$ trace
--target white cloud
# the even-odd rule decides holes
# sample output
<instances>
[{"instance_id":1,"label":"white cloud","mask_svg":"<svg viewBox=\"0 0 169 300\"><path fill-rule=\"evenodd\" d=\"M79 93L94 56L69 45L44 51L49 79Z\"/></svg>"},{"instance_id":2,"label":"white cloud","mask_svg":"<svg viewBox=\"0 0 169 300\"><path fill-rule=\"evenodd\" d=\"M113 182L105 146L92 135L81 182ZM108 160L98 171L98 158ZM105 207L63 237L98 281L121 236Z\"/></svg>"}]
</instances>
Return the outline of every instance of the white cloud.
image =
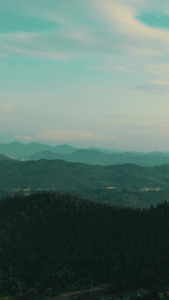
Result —
<instances>
[{"instance_id":1,"label":"white cloud","mask_svg":"<svg viewBox=\"0 0 169 300\"><path fill-rule=\"evenodd\" d=\"M27 141L31 141L34 139L32 137L28 136L15 135L13 138L14 140Z\"/></svg>"},{"instance_id":2,"label":"white cloud","mask_svg":"<svg viewBox=\"0 0 169 300\"><path fill-rule=\"evenodd\" d=\"M69 39L83 43L86 43L91 45L95 45L97 42L93 35L92 34L88 32L88 29L84 30L76 28L77 29L70 29L69 32L65 32L65 37L69 38Z\"/></svg>"},{"instance_id":3,"label":"white cloud","mask_svg":"<svg viewBox=\"0 0 169 300\"><path fill-rule=\"evenodd\" d=\"M13 113L13 109L11 105L7 104L0 104L0 114L9 114Z\"/></svg>"},{"instance_id":4,"label":"white cloud","mask_svg":"<svg viewBox=\"0 0 169 300\"><path fill-rule=\"evenodd\" d=\"M168 54L169 46L169 37L166 30L154 29L141 23L136 17L140 8L145 8L154 5L152 1L138 0L120 0L116 1L106 0L81 1L81 5L77 0L71 5L72 9L70 13L67 12L71 4L67 1L64 5L60 3L55 11L56 5L51 2L49 6L43 1L41 7L35 3L22 5L22 1L18 1L20 9L24 14L35 15L45 20L49 20L58 25L56 30L43 32L38 34L31 33L0 34L0 40L1 50L0 55L5 55L6 50L11 56L12 53L27 56L31 56L37 58L46 58L64 61L68 59L88 54L97 55L105 55L106 53L110 55L117 54L117 50L127 54L132 52L136 55L156 55L160 53ZM126 72L126 68L120 70ZM80 18L82 21L80 24Z\"/></svg>"},{"instance_id":5,"label":"white cloud","mask_svg":"<svg viewBox=\"0 0 169 300\"><path fill-rule=\"evenodd\" d=\"M41 45L43 39L44 39L43 35L38 34L26 33L18 33L14 34L1 34L0 37L1 44L0 47L0 55L10 55L12 54L25 56L29 57L40 58L45 58L57 60L62 61L66 61L68 56L58 51L54 47L53 49L49 49L49 45L45 46Z\"/></svg>"},{"instance_id":6,"label":"white cloud","mask_svg":"<svg viewBox=\"0 0 169 300\"><path fill-rule=\"evenodd\" d=\"M92 65L94 66L90 65L88 67L89 69L98 70L108 71L113 70L124 73L132 73L133 71L132 69L127 66L124 66L128 64L125 63L125 65L120 62L117 64L117 61L115 64L114 60L112 63L112 56L109 60L108 56L105 60L105 58L103 59L102 60L100 65Z\"/></svg>"},{"instance_id":7,"label":"white cloud","mask_svg":"<svg viewBox=\"0 0 169 300\"><path fill-rule=\"evenodd\" d=\"M160 86L168 86L169 88L169 81L153 80L151 80L150 83L151 85Z\"/></svg>"},{"instance_id":8,"label":"white cloud","mask_svg":"<svg viewBox=\"0 0 169 300\"><path fill-rule=\"evenodd\" d=\"M98 140L102 140L104 139L103 135L94 133L89 131L78 131L60 130L49 130L42 133L36 137L38 140L51 141L64 141L68 142L74 140L81 140L79 141L88 140L94 140L92 139Z\"/></svg>"},{"instance_id":9,"label":"white cloud","mask_svg":"<svg viewBox=\"0 0 169 300\"><path fill-rule=\"evenodd\" d=\"M133 50L135 54L149 55L153 53L155 54L167 53L169 49L169 37L166 30L159 29L150 27L143 24L143 23L136 19L138 7L134 5L130 5L123 1L119 1L101 0L99 1L95 1L95 5L100 11L100 16L109 26L113 34L112 38L112 42L119 44L121 50L125 51L129 50L131 51ZM113 35L115 39L113 41Z\"/></svg>"},{"instance_id":10,"label":"white cloud","mask_svg":"<svg viewBox=\"0 0 169 300\"><path fill-rule=\"evenodd\" d=\"M37 58L41 58L41 57L58 60L64 61L70 58L74 55L78 56L79 53L85 53L86 49L91 48L97 46L97 40L92 32L92 28L84 22L82 26L79 22L76 22L76 18L75 14L78 13L82 16L84 15L83 10L82 11L83 6L82 4L81 11L76 11L76 5L72 4L72 10L70 14L68 9L70 5L68 1L65 5L60 4L58 5L54 4L49 5L44 2L41 7L35 3L31 5L28 4L22 5L19 0L20 5L19 10L21 9L20 13L23 12L23 15L28 16L26 15L32 16L33 15L41 18L42 22L46 20L53 22L55 25L55 29L51 30L45 30L41 33L27 32L20 32L14 33L0 34L0 55L3 56L7 53L11 56L13 54L18 54L26 56L31 56ZM67 6L67 9L64 7Z\"/></svg>"},{"instance_id":11,"label":"white cloud","mask_svg":"<svg viewBox=\"0 0 169 300\"><path fill-rule=\"evenodd\" d=\"M161 80L151 80L149 81L144 85L136 87L135 90L139 90L139 91L155 93L159 92L162 96L162 93L166 94L166 91L168 94L169 85L169 81Z\"/></svg>"},{"instance_id":12,"label":"white cloud","mask_svg":"<svg viewBox=\"0 0 169 300\"><path fill-rule=\"evenodd\" d=\"M167 62L166 64L164 63L159 64L159 63L157 64L147 64L147 72L151 73L151 74L160 76L160 78L163 77L168 77L169 79L169 65Z\"/></svg>"},{"instance_id":13,"label":"white cloud","mask_svg":"<svg viewBox=\"0 0 169 300\"><path fill-rule=\"evenodd\" d=\"M121 66L114 66L114 69L120 72L127 73L133 73L131 72L133 71L128 68Z\"/></svg>"},{"instance_id":14,"label":"white cloud","mask_svg":"<svg viewBox=\"0 0 169 300\"><path fill-rule=\"evenodd\" d=\"M92 92L110 92L114 90L113 88L96 87L77 87L73 89L75 89L75 91Z\"/></svg>"}]
</instances>

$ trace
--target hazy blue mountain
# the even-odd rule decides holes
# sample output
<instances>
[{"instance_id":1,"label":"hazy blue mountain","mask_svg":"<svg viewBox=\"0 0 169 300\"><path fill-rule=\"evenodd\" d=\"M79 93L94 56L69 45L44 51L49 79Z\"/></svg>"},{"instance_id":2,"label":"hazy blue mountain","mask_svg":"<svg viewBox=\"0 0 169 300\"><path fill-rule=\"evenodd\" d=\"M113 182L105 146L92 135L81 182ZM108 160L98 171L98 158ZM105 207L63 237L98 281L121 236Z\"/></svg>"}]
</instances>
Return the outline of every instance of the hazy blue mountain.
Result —
<instances>
[{"instance_id":1,"label":"hazy blue mountain","mask_svg":"<svg viewBox=\"0 0 169 300\"><path fill-rule=\"evenodd\" d=\"M9 144L2 144L1 142L0 147L0 153L7 156L18 157L27 150L24 149L26 149L26 145L23 144L18 142L13 142Z\"/></svg>"},{"instance_id":2,"label":"hazy blue mountain","mask_svg":"<svg viewBox=\"0 0 169 300\"><path fill-rule=\"evenodd\" d=\"M116 153L123 153L124 151L123 150L115 149L108 149L97 147L88 147L90 148L86 148L86 150L94 150L102 152L107 154Z\"/></svg>"},{"instance_id":3,"label":"hazy blue mountain","mask_svg":"<svg viewBox=\"0 0 169 300\"><path fill-rule=\"evenodd\" d=\"M108 155L96 150L90 149L92 150L81 149L76 151L71 155L71 161L74 162L78 161L79 162L91 164L104 164L105 159Z\"/></svg>"},{"instance_id":4,"label":"hazy blue mountain","mask_svg":"<svg viewBox=\"0 0 169 300\"><path fill-rule=\"evenodd\" d=\"M91 150L84 149L81 149L77 150L72 153L62 153L60 152L56 153L49 151L44 151L33 154L26 158L30 160L47 159L60 159L71 162L76 162L87 163L92 165L97 164L104 165L105 159L107 156L107 155L101 152L95 150L89 149ZM108 161L107 159L106 163Z\"/></svg>"},{"instance_id":5,"label":"hazy blue mountain","mask_svg":"<svg viewBox=\"0 0 169 300\"><path fill-rule=\"evenodd\" d=\"M73 162L79 162L88 164L93 165L113 165L119 163L121 163L121 159L116 152L116 154L107 154L91 148L92 149L79 149L75 151L72 153L67 154L63 153L54 153L50 151L44 151L33 154L27 157L27 159L32 160L36 160L44 158L45 159L62 159L66 161ZM128 159L124 159L124 162L128 162Z\"/></svg>"},{"instance_id":6,"label":"hazy blue mountain","mask_svg":"<svg viewBox=\"0 0 169 300\"><path fill-rule=\"evenodd\" d=\"M16 157L14 158L22 159L26 158L31 155L37 153L44 151L48 151L46 150L56 153L71 153L78 149L67 145L59 145L55 147L53 147L49 145L38 143L31 143L27 145L17 142L13 142L9 144L0 144L0 153L7 156Z\"/></svg>"},{"instance_id":7,"label":"hazy blue mountain","mask_svg":"<svg viewBox=\"0 0 169 300\"><path fill-rule=\"evenodd\" d=\"M69 145L58 145L54 147L45 144L37 143L31 143L27 145L18 142L14 142L9 144L0 144L0 153L7 156L19 159L29 160L50 159L60 159L71 162L79 162L94 165L100 165L104 166L128 163L135 164L142 166L156 166L165 164L169 164L169 152L151 152L147 153L137 152L128 152L130 151L120 152L119 150L115 150L96 148L86 148L82 149L73 147Z\"/></svg>"},{"instance_id":8,"label":"hazy blue mountain","mask_svg":"<svg viewBox=\"0 0 169 300\"><path fill-rule=\"evenodd\" d=\"M52 152L48 150L43 150L45 151L38 152L31 155L26 158L28 160L34 160L45 159L52 160L57 159L68 160L69 156L68 154L65 154Z\"/></svg>"},{"instance_id":9,"label":"hazy blue mountain","mask_svg":"<svg viewBox=\"0 0 169 300\"><path fill-rule=\"evenodd\" d=\"M97 150L91 149L79 149L69 154L63 153L54 153L50 151L46 151L35 153L27 157L27 159L32 160L36 160L44 158L45 159L62 159L66 161L73 162L78 162L85 163L93 165L101 165L105 166L112 165L130 163L135 164L143 166L156 166L160 165L167 164L169 163L169 153L156 152L148 153L131 152L113 153L109 154L101 152Z\"/></svg>"},{"instance_id":10,"label":"hazy blue mountain","mask_svg":"<svg viewBox=\"0 0 169 300\"><path fill-rule=\"evenodd\" d=\"M71 145L64 144L66 145L59 145L55 147L54 146L51 150L56 153L67 154L68 154L72 153L78 149L78 148L70 146Z\"/></svg>"}]
</instances>

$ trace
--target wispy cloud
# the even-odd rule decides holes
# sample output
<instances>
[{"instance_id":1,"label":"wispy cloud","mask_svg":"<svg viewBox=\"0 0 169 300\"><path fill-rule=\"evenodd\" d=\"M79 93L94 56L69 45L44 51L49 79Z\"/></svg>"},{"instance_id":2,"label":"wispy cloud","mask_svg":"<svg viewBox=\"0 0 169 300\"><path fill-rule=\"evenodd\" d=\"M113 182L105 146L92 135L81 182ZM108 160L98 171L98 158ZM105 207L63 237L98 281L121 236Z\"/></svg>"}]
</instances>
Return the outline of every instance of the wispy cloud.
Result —
<instances>
[{"instance_id":1,"label":"wispy cloud","mask_svg":"<svg viewBox=\"0 0 169 300\"><path fill-rule=\"evenodd\" d=\"M72 140L94 140L102 140L104 139L103 135L94 133L89 131L78 131L60 130L49 130L42 133L37 136L37 139L47 141L66 141L68 142Z\"/></svg>"},{"instance_id":2,"label":"wispy cloud","mask_svg":"<svg viewBox=\"0 0 169 300\"><path fill-rule=\"evenodd\" d=\"M118 119L116 120L123 119L128 119L132 116L130 116L126 114L111 114L108 116L112 119Z\"/></svg>"},{"instance_id":3,"label":"wispy cloud","mask_svg":"<svg viewBox=\"0 0 169 300\"><path fill-rule=\"evenodd\" d=\"M74 90L76 91L91 92L110 92L114 90L113 88L98 87L75 87Z\"/></svg>"},{"instance_id":4,"label":"wispy cloud","mask_svg":"<svg viewBox=\"0 0 169 300\"><path fill-rule=\"evenodd\" d=\"M107 22L111 25L109 26L115 25L119 25L113 28L113 31L117 30L117 31L128 36L134 37L141 38L145 40L148 38L156 38L164 41L169 40L168 37L166 40L166 32L161 30L155 29L143 24L143 23L136 19L136 17L137 11L135 6L129 5L128 6L126 2L119 3L121 2L106 0L102 0L98 2L98 7L100 6L101 9L104 17L106 17Z\"/></svg>"},{"instance_id":5,"label":"wispy cloud","mask_svg":"<svg viewBox=\"0 0 169 300\"><path fill-rule=\"evenodd\" d=\"M17 135L13 136L13 139L16 140L27 142L29 142L33 140L33 138L29 136L26 136Z\"/></svg>"},{"instance_id":6,"label":"wispy cloud","mask_svg":"<svg viewBox=\"0 0 169 300\"><path fill-rule=\"evenodd\" d=\"M97 43L97 41L93 35L89 32L89 28L86 28L86 30L82 29L81 29L75 28L77 29L71 29L67 32L65 32L64 36L73 41L77 41L77 42L85 44L86 43L92 46L92 45L96 45Z\"/></svg>"},{"instance_id":7,"label":"wispy cloud","mask_svg":"<svg viewBox=\"0 0 169 300\"><path fill-rule=\"evenodd\" d=\"M77 11L76 5L72 5L72 15L65 10L65 5L52 4L48 5L44 2L39 6L34 3L31 5L27 4L23 5L20 1L16 1L19 3L19 17L22 12L26 19L27 18L36 17L41 20L44 30L37 32L35 27L32 26L32 32L30 27L30 31L23 32L22 27L20 25L21 30L14 33L13 31L6 33L0 35L0 55L4 56L5 51L10 56L18 54L25 57L28 56L39 58L43 57L47 59L51 59L64 61L71 58L77 57L88 52L93 48L97 48L97 40L91 27L84 22L82 27L81 21L74 20L74 14L76 9ZM57 25L52 28L45 27L46 21ZM77 13L83 17L83 10L79 6ZM14 18L16 13L14 9ZM67 3L68 7L69 3Z\"/></svg>"},{"instance_id":8,"label":"wispy cloud","mask_svg":"<svg viewBox=\"0 0 169 300\"><path fill-rule=\"evenodd\" d=\"M44 39L43 34L23 33L13 33L11 34L0 34L0 39L1 43L0 48L0 55L4 54L9 56L15 54L13 55L18 55L24 57L45 58L63 61L66 61L68 56L60 51L57 51L57 49L48 45L45 46L45 42Z\"/></svg>"},{"instance_id":9,"label":"wispy cloud","mask_svg":"<svg viewBox=\"0 0 169 300\"><path fill-rule=\"evenodd\" d=\"M127 64L125 62L125 65L119 62L119 64L118 64L113 61L112 60L112 56L110 59L106 57L107 58L102 59L101 63L99 64L101 65L92 65L94 66L90 65L87 67L90 69L96 70L111 71L116 71L121 73L125 73L126 75L126 73L130 74L134 72L133 71L131 67L129 68Z\"/></svg>"},{"instance_id":10,"label":"wispy cloud","mask_svg":"<svg viewBox=\"0 0 169 300\"><path fill-rule=\"evenodd\" d=\"M156 130L168 130L169 128L169 126L165 124L139 124L141 125L133 126L132 129L140 129L153 130L151 129Z\"/></svg>"},{"instance_id":11,"label":"wispy cloud","mask_svg":"<svg viewBox=\"0 0 169 300\"><path fill-rule=\"evenodd\" d=\"M134 51L135 55L137 54L148 55L154 53L155 55L163 52L167 53L169 46L169 38L165 30L154 28L148 26L139 21L136 17L138 12L139 5L137 9L135 3L129 5L129 1L126 2L122 1L99 0L101 1L95 1L95 5L100 11L100 15L109 26L115 39L112 41L120 46L119 47L125 51ZM123 49L122 46L122 41L123 43Z\"/></svg>"},{"instance_id":12,"label":"wispy cloud","mask_svg":"<svg viewBox=\"0 0 169 300\"><path fill-rule=\"evenodd\" d=\"M165 137L168 137L169 135L169 125L164 123L158 123L156 124L139 124L130 128L130 131L135 131L139 133L143 132L145 136L148 135L152 138L152 137L157 135Z\"/></svg>"},{"instance_id":13,"label":"wispy cloud","mask_svg":"<svg viewBox=\"0 0 169 300\"><path fill-rule=\"evenodd\" d=\"M13 107L11 105L7 104L0 104L0 114L9 114L13 113Z\"/></svg>"},{"instance_id":14,"label":"wispy cloud","mask_svg":"<svg viewBox=\"0 0 169 300\"><path fill-rule=\"evenodd\" d=\"M144 84L139 86L135 86L137 87L133 88L133 92L134 90L138 91L147 92L155 93L159 91L161 94L163 91L164 95L167 91L168 93L169 87L169 81L161 80L157 80L153 79L155 80L151 80Z\"/></svg>"},{"instance_id":15,"label":"wispy cloud","mask_svg":"<svg viewBox=\"0 0 169 300\"><path fill-rule=\"evenodd\" d=\"M167 63L160 63L156 64L147 64L146 68L148 73L158 76L160 76L160 78L163 77L168 77L169 79L169 64Z\"/></svg>"},{"instance_id":16,"label":"wispy cloud","mask_svg":"<svg viewBox=\"0 0 169 300\"><path fill-rule=\"evenodd\" d=\"M18 55L20 55L24 57L30 57L42 59L45 58L54 60L65 61L68 59L68 56L60 53L52 52L48 52L35 50L31 50L21 47L17 47L10 45L2 45L3 50L5 50L6 54L8 51L8 55L12 53Z\"/></svg>"},{"instance_id":17,"label":"wispy cloud","mask_svg":"<svg viewBox=\"0 0 169 300\"><path fill-rule=\"evenodd\" d=\"M23 142L29 142L34 141L48 143L52 144L55 143L81 143L79 144L91 143L95 144L106 142L111 142L116 140L115 136L111 135L105 135L98 133L97 133L90 131L83 131L63 130L58 130L52 129L54 130L47 130L35 135L35 134L31 136L29 135L23 135L19 134L13 135L12 140L17 140Z\"/></svg>"},{"instance_id":18,"label":"wispy cloud","mask_svg":"<svg viewBox=\"0 0 169 300\"><path fill-rule=\"evenodd\" d=\"M94 0L91 2L87 0L79 3L76 1L71 7L71 13L68 14L64 7L61 3L56 11L57 6L55 4L47 5L43 1L41 6L34 4L32 9L30 4L24 5L19 1L21 10L26 14L37 16L46 22L46 20L58 24L57 28L50 30L45 30L39 34L31 32L24 33L19 31L17 34L0 35L0 44L10 53L35 56L36 58L40 57L62 60L67 58L84 57L88 54L93 55L105 55L106 53L110 55L117 55L119 51L122 53L133 53L138 56L145 55L157 55L160 53L167 54L169 49L169 38L165 31L150 27L142 23L136 18L140 7L146 6L145 1L126 1ZM122 72L130 72L126 66L115 66L113 67ZM70 4L67 3L68 9ZM75 13L77 17L75 19Z\"/></svg>"},{"instance_id":19,"label":"wispy cloud","mask_svg":"<svg viewBox=\"0 0 169 300\"><path fill-rule=\"evenodd\" d=\"M155 80L151 80L150 83L150 85L161 86L165 86L169 87L169 81Z\"/></svg>"}]
</instances>

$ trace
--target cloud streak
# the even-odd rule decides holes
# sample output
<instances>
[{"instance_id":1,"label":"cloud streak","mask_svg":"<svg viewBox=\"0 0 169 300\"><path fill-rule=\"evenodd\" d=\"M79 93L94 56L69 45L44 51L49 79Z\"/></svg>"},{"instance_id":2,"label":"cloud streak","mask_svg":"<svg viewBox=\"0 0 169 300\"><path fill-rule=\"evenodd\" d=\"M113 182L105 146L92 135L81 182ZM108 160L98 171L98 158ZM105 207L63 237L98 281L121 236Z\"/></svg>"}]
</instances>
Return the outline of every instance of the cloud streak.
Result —
<instances>
[{"instance_id":1,"label":"cloud streak","mask_svg":"<svg viewBox=\"0 0 169 300\"><path fill-rule=\"evenodd\" d=\"M12 139L21 141L25 142L29 142L33 140L33 138L29 136L26 136L16 135L12 137L14 138Z\"/></svg>"},{"instance_id":2,"label":"cloud streak","mask_svg":"<svg viewBox=\"0 0 169 300\"><path fill-rule=\"evenodd\" d=\"M162 52L167 54L169 47L169 37L166 33L166 30L159 29L150 27L144 24L136 18L138 11L139 5L136 7L135 3L128 5L129 2L120 1L100 0L99 2L95 0L95 7L100 10L100 15L108 25L112 33L112 44L115 43L117 47L124 51L134 51L135 55L146 55L155 54L153 55L161 54ZM123 48L121 47L123 42Z\"/></svg>"},{"instance_id":3,"label":"cloud streak","mask_svg":"<svg viewBox=\"0 0 169 300\"><path fill-rule=\"evenodd\" d=\"M87 54L94 55L117 54L117 50L127 54L135 53L133 55L159 55L160 53L167 54L169 49L169 37L164 30L160 30L156 28L152 28L144 24L136 18L140 7L145 6L145 1L131 1L118 1L103 0L90 2L86 0L87 4L86 6L82 0L80 8L76 0L73 6L70 14L65 13L61 4L57 13L56 5L51 5L52 10L48 7L45 12L46 4L42 1L42 8L34 6L35 10L31 10L31 5L26 5L24 13L26 13L26 7L28 8L27 12L30 16L35 15L42 19L42 23L48 21L58 24L57 28L39 33L27 32L19 32L15 34L0 34L0 43L2 48L1 52L6 51L11 55L18 53L19 55L30 56L37 58L43 57L47 59L63 60L71 59L79 56L84 58ZM93 8L92 13L87 15L87 10L85 10L87 20L82 10L87 7ZM128 73L128 69L122 66L116 66L117 70ZM75 19L72 15L76 12L79 17ZM83 23L80 25L80 17Z\"/></svg>"},{"instance_id":4,"label":"cloud streak","mask_svg":"<svg viewBox=\"0 0 169 300\"><path fill-rule=\"evenodd\" d=\"M13 107L11 105L7 104L0 104L0 113L1 115L4 114L2 115L7 114L12 114L13 112Z\"/></svg>"},{"instance_id":5,"label":"cloud streak","mask_svg":"<svg viewBox=\"0 0 169 300\"><path fill-rule=\"evenodd\" d=\"M61 130L49 130L47 131L46 131L37 136L37 139L47 141L56 141L54 142L61 141L66 141L68 142L72 140L94 140L102 140L104 139L103 135L94 133L89 131L79 131Z\"/></svg>"}]
</instances>

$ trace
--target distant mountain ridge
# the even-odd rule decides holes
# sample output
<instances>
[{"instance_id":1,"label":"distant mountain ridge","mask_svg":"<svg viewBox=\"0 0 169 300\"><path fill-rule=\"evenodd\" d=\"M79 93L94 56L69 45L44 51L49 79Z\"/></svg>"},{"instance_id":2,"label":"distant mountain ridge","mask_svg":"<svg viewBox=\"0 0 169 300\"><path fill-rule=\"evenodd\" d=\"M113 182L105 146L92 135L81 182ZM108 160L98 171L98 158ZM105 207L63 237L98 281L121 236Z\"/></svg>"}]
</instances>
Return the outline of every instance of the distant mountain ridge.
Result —
<instances>
[{"instance_id":1,"label":"distant mountain ridge","mask_svg":"<svg viewBox=\"0 0 169 300\"><path fill-rule=\"evenodd\" d=\"M93 165L100 165L105 166L112 165L129 163L136 164L142 166L156 166L165 164L169 164L169 153L160 153L162 152L156 153L136 153L132 152L114 153L108 154L92 149L79 149L71 153L68 154L56 153L49 151L38 152L27 157L28 160L36 160L44 158L47 159L62 159L66 161L73 162L79 162L88 164Z\"/></svg>"},{"instance_id":2,"label":"distant mountain ridge","mask_svg":"<svg viewBox=\"0 0 169 300\"><path fill-rule=\"evenodd\" d=\"M158 151L146 153L140 152L133 152L116 150L104 149L95 147L85 148L84 149L73 147L69 145L58 145L54 147L45 144L37 143L31 143L27 145L18 142L14 142L10 144L0 144L0 153L3 155L21 160L33 160L46 159L50 160L59 159L64 160L70 162L78 162L93 165L100 165L104 166L129 163L136 164L142 166L156 166L160 165L169 164L169 152L158 152Z\"/></svg>"},{"instance_id":3,"label":"distant mountain ridge","mask_svg":"<svg viewBox=\"0 0 169 300\"><path fill-rule=\"evenodd\" d=\"M55 147L50 146L50 145L38 143L32 142L34 143L26 144L28 145L18 142L13 142L9 144L6 144L0 143L0 153L7 156L12 156L17 158L18 159L22 159L26 158L31 155L36 153L48 150L49 151L56 153L64 153L66 154L73 153L77 148L67 145L59 145Z\"/></svg>"}]
</instances>

